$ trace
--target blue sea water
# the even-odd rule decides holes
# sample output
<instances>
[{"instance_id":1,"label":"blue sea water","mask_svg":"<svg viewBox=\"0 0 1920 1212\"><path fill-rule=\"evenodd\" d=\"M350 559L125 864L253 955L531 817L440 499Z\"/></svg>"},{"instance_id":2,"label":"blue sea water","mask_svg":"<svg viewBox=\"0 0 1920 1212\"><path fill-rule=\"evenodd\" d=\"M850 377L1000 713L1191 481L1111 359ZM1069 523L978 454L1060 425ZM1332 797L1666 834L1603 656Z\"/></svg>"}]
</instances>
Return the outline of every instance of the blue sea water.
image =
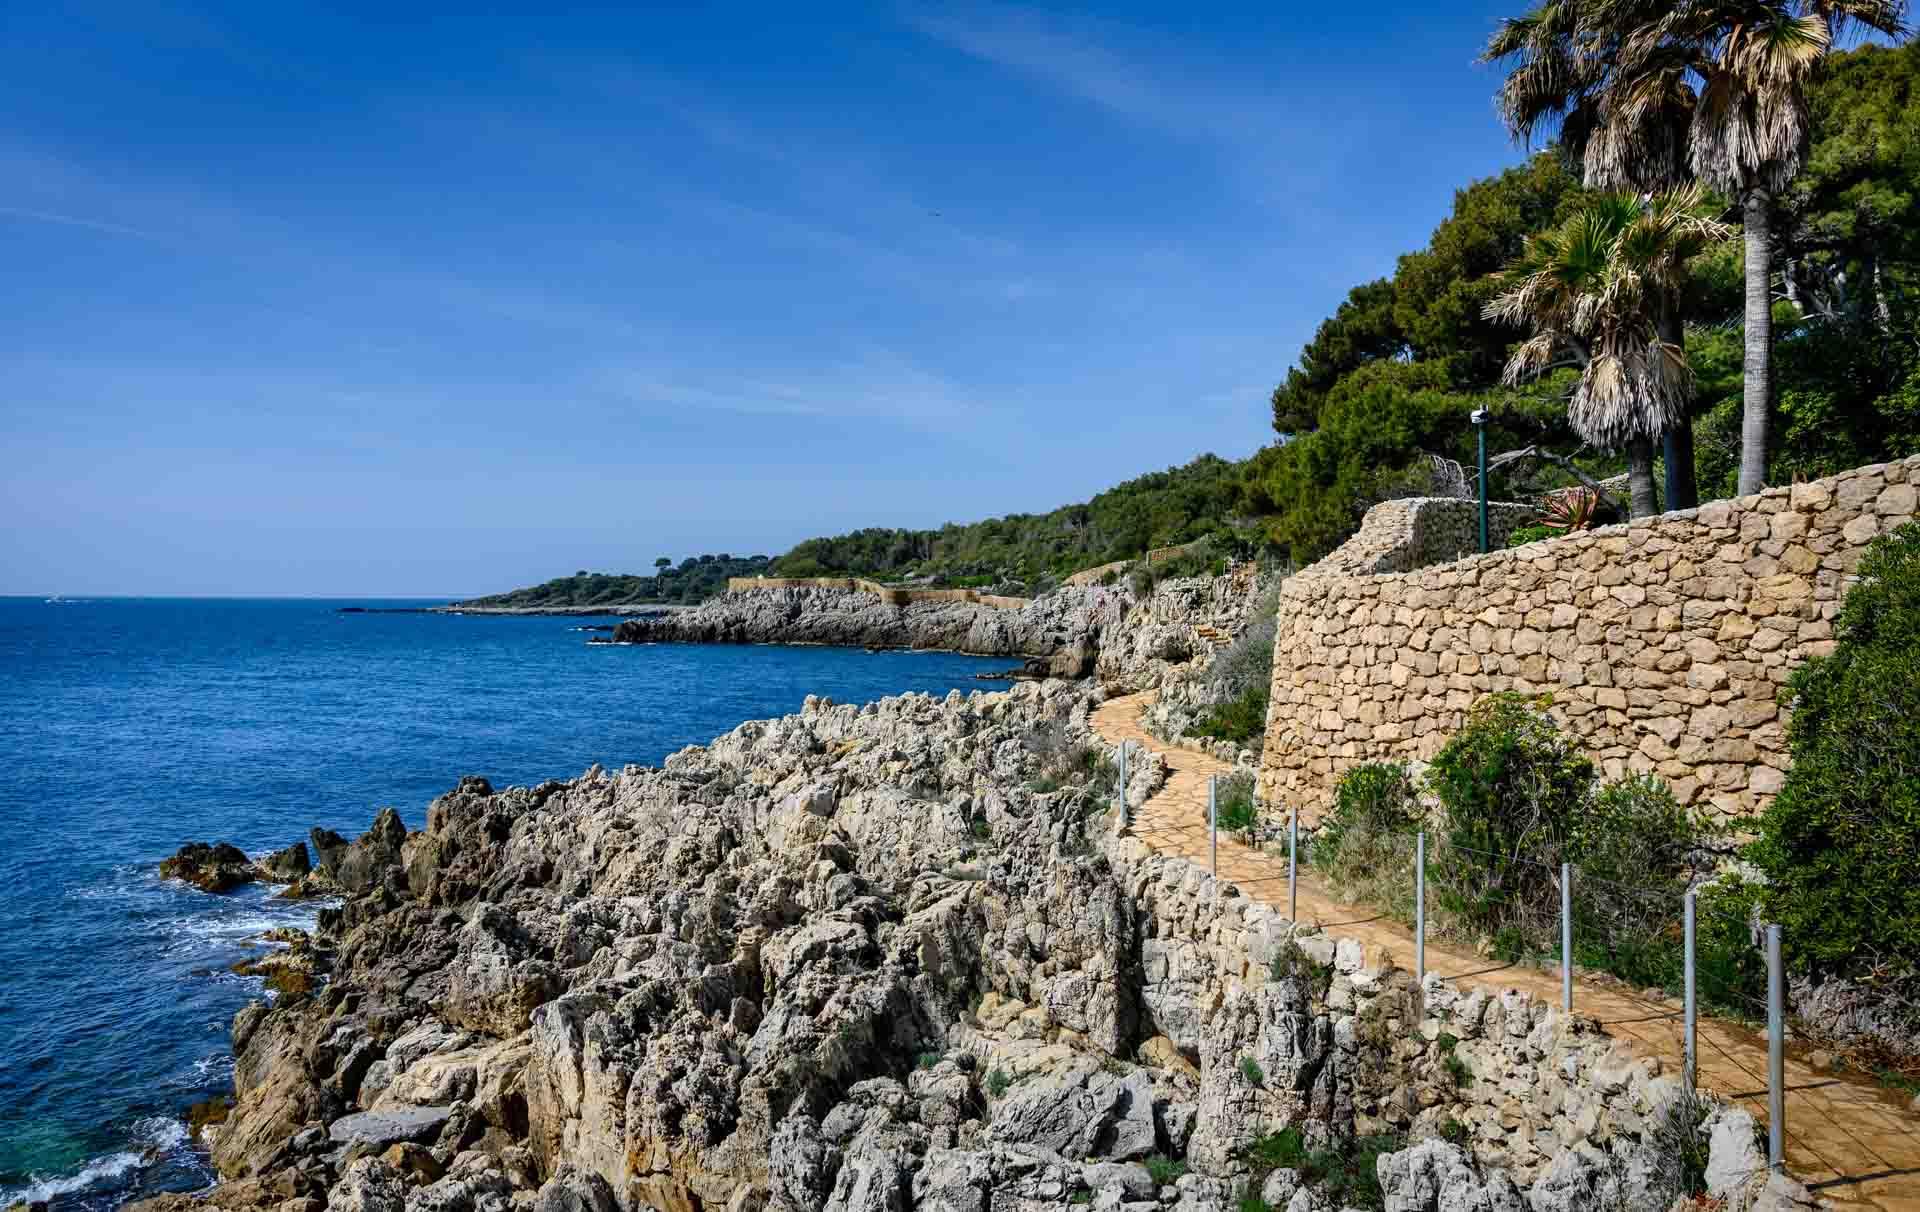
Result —
<instances>
[{"instance_id":1,"label":"blue sea water","mask_svg":"<svg viewBox=\"0 0 1920 1212\"><path fill-rule=\"evenodd\" d=\"M385 804L418 829L428 802L470 772L504 785L573 776L592 764L655 763L749 719L794 712L809 692L855 703L905 691L999 688L974 676L1008 662L934 653L870 653L855 649L669 645L588 647L579 619L342 612L328 601L113 599L65 602L0 598L0 1208L20 1198L100 1208L159 1190L194 1190L212 1179L179 1118L188 1105L231 1088L227 1022L261 988L228 968L260 949L253 937L277 924L309 924L314 908L271 900L268 888L215 897L157 877L157 863L188 840L227 840L256 853L302 840L313 824L356 836Z\"/></svg>"}]
</instances>

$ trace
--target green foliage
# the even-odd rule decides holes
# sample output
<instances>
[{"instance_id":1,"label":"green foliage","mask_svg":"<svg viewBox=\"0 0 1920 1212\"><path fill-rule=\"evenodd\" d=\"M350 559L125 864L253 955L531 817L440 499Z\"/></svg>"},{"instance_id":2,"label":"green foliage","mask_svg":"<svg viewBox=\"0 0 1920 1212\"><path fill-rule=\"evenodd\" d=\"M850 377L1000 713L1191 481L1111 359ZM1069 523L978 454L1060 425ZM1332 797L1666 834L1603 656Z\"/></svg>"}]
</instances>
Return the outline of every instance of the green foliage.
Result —
<instances>
[{"instance_id":1,"label":"green foliage","mask_svg":"<svg viewBox=\"0 0 1920 1212\"><path fill-rule=\"evenodd\" d=\"M1262 1175L1280 1169L1302 1170L1308 1160L1309 1154L1301 1130L1291 1126L1278 1132L1259 1136L1242 1148L1242 1155L1255 1172Z\"/></svg>"},{"instance_id":2,"label":"green foliage","mask_svg":"<svg viewBox=\"0 0 1920 1212\"><path fill-rule=\"evenodd\" d=\"M1250 1192L1242 1196L1238 1202L1239 1212L1271 1212L1270 1206L1258 1193Z\"/></svg>"},{"instance_id":3,"label":"green foliage","mask_svg":"<svg viewBox=\"0 0 1920 1212\"><path fill-rule=\"evenodd\" d=\"M1174 1160L1158 1153L1145 1159L1143 1163L1155 1185L1160 1188L1173 1183L1188 1172L1188 1164L1183 1160Z\"/></svg>"},{"instance_id":4,"label":"green foliage","mask_svg":"<svg viewBox=\"0 0 1920 1212\"><path fill-rule=\"evenodd\" d=\"M1289 1127L1276 1133L1261 1135L1239 1150L1253 1172L1253 1186L1257 1189L1267 1174L1279 1169L1295 1170L1306 1184L1317 1186L1332 1206L1348 1206L1366 1209L1383 1209L1384 1197L1377 1178L1378 1157L1401 1149L1405 1142L1401 1136L1389 1134L1361 1137L1346 1141L1336 1148L1309 1148L1299 1127Z\"/></svg>"},{"instance_id":5,"label":"green foliage","mask_svg":"<svg viewBox=\"0 0 1920 1212\"><path fill-rule=\"evenodd\" d=\"M1768 913L1785 928L1795 966L1818 972L1844 972L1881 962L1909 971L1920 966L1920 523L1911 522L1871 543L1835 625L1836 648L1830 656L1811 658L1791 675L1787 692L1795 704L1787 736L1793 760L1784 785L1765 815L1750 856L1768 876Z\"/></svg>"},{"instance_id":6,"label":"green foliage","mask_svg":"<svg viewBox=\"0 0 1920 1212\"><path fill-rule=\"evenodd\" d=\"M1496 379L1466 390L1451 384L1446 367L1436 362L1384 362L1365 365L1337 383L1320 408L1320 428L1255 454L1246 468L1248 510L1267 517L1268 539L1303 564L1319 558L1352 534L1367 507L1399 496L1432 494L1434 483L1424 455L1442 455L1469 464L1475 456L1471 411L1485 406L1491 413L1488 441L1493 450L1544 440L1565 445L1565 409L1554 396L1570 383L1566 371L1541 381L1539 400L1498 387Z\"/></svg>"},{"instance_id":7,"label":"green foliage","mask_svg":"<svg viewBox=\"0 0 1920 1212\"><path fill-rule=\"evenodd\" d=\"M1471 1068L1463 1058L1453 1051L1449 1050L1442 1055L1442 1064L1457 1089L1465 1089L1472 1085L1474 1078Z\"/></svg>"},{"instance_id":8,"label":"green foliage","mask_svg":"<svg viewBox=\"0 0 1920 1212\"><path fill-rule=\"evenodd\" d=\"M1317 963L1290 938L1286 938L1277 946L1269 962L1269 978L1276 983L1298 981L1311 998L1324 998L1332 979L1332 968Z\"/></svg>"},{"instance_id":9,"label":"green foliage","mask_svg":"<svg viewBox=\"0 0 1920 1212\"><path fill-rule=\"evenodd\" d=\"M1703 1127L1715 1108L1714 1102L1691 1085L1682 1083L1654 1113L1650 1145L1657 1172L1655 1202L1663 1207L1678 1197L1695 1197L1705 1193L1710 1139Z\"/></svg>"},{"instance_id":10,"label":"green foliage","mask_svg":"<svg viewBox=\"0 0 1920 1212\"><path fill-rule=\"evenodd\" d=\"M1213 533L1239 512L1241 465L1208 454L1182 466L1137 477L1102 492L1083 504L1068 505L1044 514L1018 514L927 530L869 528L842 535L805 540L773 562L774 575L805 576L933 577L936 584L1030 583L1109 562L1140 557L1149 549L1180 544Z\"/></svg>"},{"instance_id":11,"label":"green foliage","mask_svg":"<svg viewBox=\"0 0 1920 1212\"><path fill-rule=\"evenodd\" d=\"M943 1058L942 1054L936 1051L925 1051L917 1055L916 1062L917 1067L922 1070L929 1070L937 1066Z\"/></svg>"},{"instance_id":12,"label":"green foliage","mask_svg":"<svg viewBox=\"0 0 1920 1212\"><path fill-rule=\"evenodd\" d=\"M1245 745L1264 734L1271 693L1266 685L1251 685L1242 690L1233 698L1216 706L1191 727L1190 734Z\"/></svg>"},{"instance_id":13,"label":"green foliage","mask_svg":"<svg viewBox=\"0 0 1920 1212\"><path fill-rule=\"evenodd\" d=\"M1436 892L1443 906L1492 935L1511 925L1530 929L1540 917L1558 912L1558 864L1569 852L1568 843L1589 800L1593 764L1562 735L1539 700L1511 692L1487 696L1474 706L1463 729L1446 743L1432 763L1428 781L1445 811L1446 843L1437 866Z\"/></svg>"},{"instance_id":14,"label":"green foliage","mask_svg":"<svg viewBox=\"0 0 1920 1212\"><path fill-rule=\"evenodd\" d=\"M986 1081L986 1087L989 1094L995 1098L1003 1097L1011 1087L1012 1081L1003 1069L995 1068L988 1075Z\"/></svg>"},{"instance_id":15,"label":"green foliage","mask_svg":"<svg viewBox=\"0 0 1920 1212\"><path fill-rule=\"evenodd\" d=\"M1517 528L1508 535L1507 548L1520 547L1533 542L1559 537L1562 533L1542 523Z\"/></svg>"},{"instance_id":16,"label":"green foliage","mask_svg":"<svg viewBox=\"0 0 1920 1212\"><path fill-rule=\"evenodd\" d=\"M1326 814L1307 851L1309 862L1347 895L1369 902L1405 922L1413 919L1414 866L1420 813L1416 788L1405 767L1394 763L1367 763L1349 769L1337 783L1333 808Z\"/></svg>"},{"instance_id":17,"label":"green foliage","mask_svg":"<svg viewBox=\"0 0 1920 1212\"><path fill-rule=\"evenodd\" d=\"M970 824L970 830L975 838L983 841L992 839L993 833L991 824L983 817L975 817Z\"/></svg>"},{"instance_id":18,"label":"green foliage","mask_svg":"<svg viewBox=\"0 0 1920 1212\"><path fill-rule=\"evenodd\" d=\"M1460 1147L1466 1147L1471 1138L1471 1133L1467 1126L1449 1115L1441 1121L1438 1127L1438 1134L1443 1140Z\"/></svg>"},{"instance_id":19,"label":"green foliage","mask_svg":"<svg viewBox=\"0 0 1920 1212\"><path fill-rule=\"evenodd\" d=\"M655 562L660 571L654 576L579 572L534 586L457 603L462 606L529 608L583 607L634 604L693 604L725 593L728 578L766 574L770 562L766 556L736 557L723 554L687 558L676 569Z\"/></svg>"},{"instance_id":20,"label":"green foliage","mask_svg":"<svg viewBox=\"0 0 1920 1212\"><path fill-rule=\"evenodd\" d=\"M1677 906L1695 879L1713 860L1699 850L1714 834L1710 826L1680 806L1665 783L1652 775L1631 775L1602 787L1569 838L1569 852L1577 860L1574 903L1575 959L1579 964L1609 971L1637 985L1673 987L1680 983L1682 954L1675 924Z\"/></svg>"},{"instance_id":21,"label":"green foliage","mask_svg":"<svg viewBox=\"0 0 1920 1212\"><path fill-rule=\"evenodd\" d=\"M1215 807L1217 827L1224 832L1246 833L1257 826L1259 817L1256 799L1257 790L1253 776L1245 771L1239 771L1218 781L1215 791Z\"/></svg>"},{"instance_id":22,"label":"green foliage","mask_svg":"<svg viewBox=\"0 0 1920 1212\"><path fill-rule=\"evenodd\" d=\"M1240 1058L1239 1070L1244 1079L1251 1085L1258 1086L1262 1085L1264 1081L1264 1073L1260 1065L1250 1056Z\"/></svg>"}]
</instances>

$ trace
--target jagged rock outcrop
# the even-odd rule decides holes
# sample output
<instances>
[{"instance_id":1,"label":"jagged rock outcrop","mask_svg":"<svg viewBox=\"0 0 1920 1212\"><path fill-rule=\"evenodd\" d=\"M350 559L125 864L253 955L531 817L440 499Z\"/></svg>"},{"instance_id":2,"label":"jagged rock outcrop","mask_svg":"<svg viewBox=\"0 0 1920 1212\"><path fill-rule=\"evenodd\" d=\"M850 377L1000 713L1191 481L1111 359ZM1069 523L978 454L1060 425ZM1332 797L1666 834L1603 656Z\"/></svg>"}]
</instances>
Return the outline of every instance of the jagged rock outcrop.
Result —
<instances>
[{"instance_id":1,"label":"jagged rock outcrop","mask_svg":"<svg viewBox=\"0 0 1920 1212\"><path fill-rule=\"evenodd\" d=\"M194 842L183 845L174 855L160 862L159 873L162 878L177 879L205 892L224 893L261 878L261 873L243 851L228 843L209 843Z\"/></svg>"},{"instance_id":2,"label":"jagged rock outcrop","mask_svg":"<svg viewBox=\"0 0 1920 1212\"><path fill-rule=\"evenodd\" d=\"M785 587L724 594L694 609L660 617L623 620L616 629L611 642L789 643L946 650L982 655L1038 658L1053 676L1082 677L1092 672L1103 632L1117 626L1133 595L1124 586L1056 590L1014 610L964 602L915 602L895 606L866 591L805 587Z\"/></svg>"},{"instance_id":3,"label":"jagged rock outcrop","mask_svg":"<svg viewBox=\"0 0 1920 1212\"><path fill-rule=\"evenodd\" d=\"M1157 857L1119 830L1087 720L1101 689L1051 680L993 694L907 695L856 708L811 697L798 715L749 723L663 763L518 789L469 778L432 804L418 833L387 809L358 840L315 833L316 872L341 891L308 948L326 980L235 1016L235 1106L212 1140L219 1207L400 1212L661 1212L952 1209L1225 1209L1264 1191L1293 1212L1334 1210L1317 1173L1275 1168L1252 1145L1294 1129L1319 1151L1389 1132L1409 1145L1380 1158L1380 1182L1408 1207L1507 1209L1520 1190L1570 1209L1605 1186L1592 1172L1547 1166L1549 1154L1594 1137L1609 1165L1628 1175L1658 1108L1658 1076L1609 1052L1609 1044L1527 1002L1419 988L1387 959L1289 924L1188 863ZM1466 1091L1444 1075L1439 1014L1482 1079ZM1131 800L1153 793L1165 766L1148 757L1132 765ZM1472 1154L1430 1140L1451 1116L1474 1132ZM1493 1131L1503 1115L1527 1126L1524 1140Z\"/></svg>"}]
</instances>

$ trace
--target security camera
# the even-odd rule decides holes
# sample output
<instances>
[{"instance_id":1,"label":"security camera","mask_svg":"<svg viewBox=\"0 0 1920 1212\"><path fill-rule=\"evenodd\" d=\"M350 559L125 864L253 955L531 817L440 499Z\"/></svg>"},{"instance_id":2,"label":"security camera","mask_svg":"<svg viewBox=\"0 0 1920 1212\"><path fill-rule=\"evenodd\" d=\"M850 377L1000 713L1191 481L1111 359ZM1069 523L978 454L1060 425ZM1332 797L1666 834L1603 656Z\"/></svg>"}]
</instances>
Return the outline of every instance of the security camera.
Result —
<instances>
[{"instance_id":1,"label":"security camera","mask_svg":"<svg viewBox=\"0 0 1920 1212\"><path fill-rule=\"evenodd\" d=\"M1484 408L1479 408L1472 411L1470 415L1471 424L1480 425L1484 425L1488 421L1489 414L1488 410Z\"/></svg>"}]
</instances>

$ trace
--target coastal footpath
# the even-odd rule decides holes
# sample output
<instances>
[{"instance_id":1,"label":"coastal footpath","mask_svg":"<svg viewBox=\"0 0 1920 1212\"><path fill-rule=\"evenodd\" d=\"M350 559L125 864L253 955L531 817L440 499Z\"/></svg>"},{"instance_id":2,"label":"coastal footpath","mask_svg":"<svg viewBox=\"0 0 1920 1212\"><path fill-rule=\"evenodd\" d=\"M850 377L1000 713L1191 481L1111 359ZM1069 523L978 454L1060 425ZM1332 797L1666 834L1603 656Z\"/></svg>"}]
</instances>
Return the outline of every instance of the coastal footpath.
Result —
<instances>
[{"instance_id":1,"label":"coastal footpath","mask_svg":"<svg viewBox=\"0 0 1920 1212\"><path fill-rule=\"evenodd\" d=\"M1530 997L1417 985L1388 955L1281 916L1189 862L1151 851L1128 823L1168 777L1161 758L1136 753L1121 811L1107 749L1090 725L1109 692L1100 682L1048 680L997 693L899 696L858 708L811 697L798 715L755 722L649 767L501 791L472 778L430 805L424 830L409 833L390 810L358 841L316 835L312 885L341 898L289 952L313 977L235 1016L235 1102L207 1135L222 1182L208 1194L146 1200L141 1212L274 1207L282 1212L591 1212L1068 1208L1225 1212L1249 1200L1290 1212L1330 1212L1347 1204L1403 1210L1667 1207L1685 1180L1663 1133L1708 1114L1710 1190L1742 1198L1763 1189L1748 1116L1687 1103L1674 1076ZM1146 602L1120 613L1101 637L1101 681L1177 682L1207 653L1190 619L1176 621ZM1798 1190L1781 1178L1762 1198L1794 1207ZM1212 601L1217 586L1179 590Z\"/></svg>"}]
</instances>

